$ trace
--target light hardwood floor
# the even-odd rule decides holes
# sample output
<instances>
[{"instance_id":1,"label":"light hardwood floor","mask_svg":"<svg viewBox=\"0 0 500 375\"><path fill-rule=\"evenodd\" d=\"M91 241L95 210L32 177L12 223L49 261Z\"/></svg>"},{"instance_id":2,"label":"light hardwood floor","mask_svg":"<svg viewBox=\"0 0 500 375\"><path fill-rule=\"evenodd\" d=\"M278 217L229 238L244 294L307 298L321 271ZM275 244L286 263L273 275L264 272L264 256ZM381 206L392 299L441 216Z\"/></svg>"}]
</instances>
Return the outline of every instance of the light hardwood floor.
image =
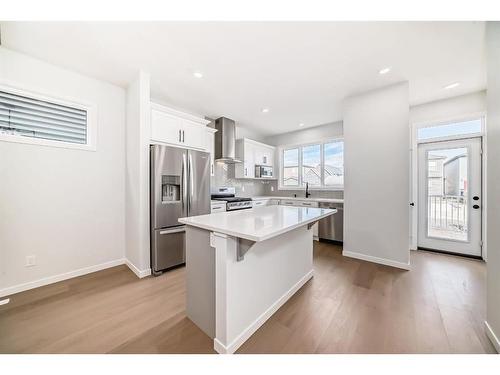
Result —
<instances>
[{"instance_id":1,"label":"light hardwood floor","mask_svg":"<svg viewBox=\"0 0 500 375\"><path fill-rule=\"evenodd\" d=\"M406 271L343 257L339 246L315 242L314 257L315 276L274 315L239 349L238 353L493 353L494 349L485 334L483 326L485 315L485 265L482 261L420 251L411 253L412 271ZM213 342L185 316L185 287L184 268L177 269L156 278L152 277L140 280L125 265L11 296L11 303L0 307L0 353L213 353Z\"/></svg>"}]
</instances>

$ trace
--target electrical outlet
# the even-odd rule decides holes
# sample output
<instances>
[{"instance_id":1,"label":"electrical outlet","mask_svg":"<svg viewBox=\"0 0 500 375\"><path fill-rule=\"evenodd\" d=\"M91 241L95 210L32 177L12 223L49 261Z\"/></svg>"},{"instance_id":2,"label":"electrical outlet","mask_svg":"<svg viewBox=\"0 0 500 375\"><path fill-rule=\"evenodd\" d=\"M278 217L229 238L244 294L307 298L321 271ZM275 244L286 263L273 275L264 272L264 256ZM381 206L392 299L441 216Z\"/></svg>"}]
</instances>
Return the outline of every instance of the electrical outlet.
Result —
<instances>
[{"instance_id":1,"label":"electrical outlet","mask_svg":"<svg viewBox=\"0 0 500 375\"><path fill-rule=\"evenodd\" d=\"M34 255L28 255L27 257L26 255L26 259L25 266L28 267L35 266L36 264L36 256Z\"/></svg>"}]
</instances>

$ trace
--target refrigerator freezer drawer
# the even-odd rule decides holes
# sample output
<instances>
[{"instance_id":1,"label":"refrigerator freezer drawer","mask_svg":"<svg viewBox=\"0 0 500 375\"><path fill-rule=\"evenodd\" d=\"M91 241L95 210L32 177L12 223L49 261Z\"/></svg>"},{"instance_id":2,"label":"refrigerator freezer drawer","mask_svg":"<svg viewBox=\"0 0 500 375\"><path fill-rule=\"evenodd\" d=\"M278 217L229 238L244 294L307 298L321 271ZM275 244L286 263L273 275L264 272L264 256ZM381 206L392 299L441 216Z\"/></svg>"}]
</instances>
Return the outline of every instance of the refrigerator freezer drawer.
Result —
<instances>
[{"instance_id":1,"label":"refrigerator freezer drawer","mask_svg":"<svg viewBox=\"0 0 500 375\"><path fill-rule=\"evenodd\" d=\"M179 227L176 227L154 230L152 238L152 265L153 273L157 274L166 269L185 263L185 229L184 225Z\"/></svg>"}]
</instances>

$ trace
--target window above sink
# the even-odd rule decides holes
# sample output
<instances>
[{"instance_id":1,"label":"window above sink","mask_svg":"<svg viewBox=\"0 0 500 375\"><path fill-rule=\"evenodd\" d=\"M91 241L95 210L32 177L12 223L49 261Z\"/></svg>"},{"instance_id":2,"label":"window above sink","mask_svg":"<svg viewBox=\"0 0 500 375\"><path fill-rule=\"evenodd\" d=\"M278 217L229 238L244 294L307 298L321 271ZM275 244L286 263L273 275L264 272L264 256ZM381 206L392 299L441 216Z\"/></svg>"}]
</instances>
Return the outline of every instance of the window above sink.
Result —
<instances>
[{"instance_id":1,"label":"window above sink","mask_svg":"<svg viewBox=\"0 0 500 375\"><path fill-rule=\"evenodd\" d=\"M344 144L343 139L339 138L318 142L289 146L281 146L279 149L279 190L300 190L304 189L307 182L311 190L343 190L344 176L344 167L343 158Z\"/></svg>"}]
</instances>

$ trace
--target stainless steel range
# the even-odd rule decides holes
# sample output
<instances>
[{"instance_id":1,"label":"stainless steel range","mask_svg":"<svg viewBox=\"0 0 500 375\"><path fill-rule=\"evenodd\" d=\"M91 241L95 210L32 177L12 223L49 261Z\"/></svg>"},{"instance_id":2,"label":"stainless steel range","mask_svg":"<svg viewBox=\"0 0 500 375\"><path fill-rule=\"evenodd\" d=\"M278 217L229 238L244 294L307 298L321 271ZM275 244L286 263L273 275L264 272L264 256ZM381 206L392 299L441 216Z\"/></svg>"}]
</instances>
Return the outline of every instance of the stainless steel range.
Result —
<instances>
[{"instance_id":1,"label":"stainless steel range","mask_svg":"<svg viewBox=\"0 0 500 375\"><path fill-rule=\"evenodd\" d=\"M235 194L235 187L221 187L216 189L212 192L211 199L213 200L222 201L226 201L226 211L230 211L244 209L252 208L252 199L248 198L236 197Z\"/></svg>"}]
</instances>

